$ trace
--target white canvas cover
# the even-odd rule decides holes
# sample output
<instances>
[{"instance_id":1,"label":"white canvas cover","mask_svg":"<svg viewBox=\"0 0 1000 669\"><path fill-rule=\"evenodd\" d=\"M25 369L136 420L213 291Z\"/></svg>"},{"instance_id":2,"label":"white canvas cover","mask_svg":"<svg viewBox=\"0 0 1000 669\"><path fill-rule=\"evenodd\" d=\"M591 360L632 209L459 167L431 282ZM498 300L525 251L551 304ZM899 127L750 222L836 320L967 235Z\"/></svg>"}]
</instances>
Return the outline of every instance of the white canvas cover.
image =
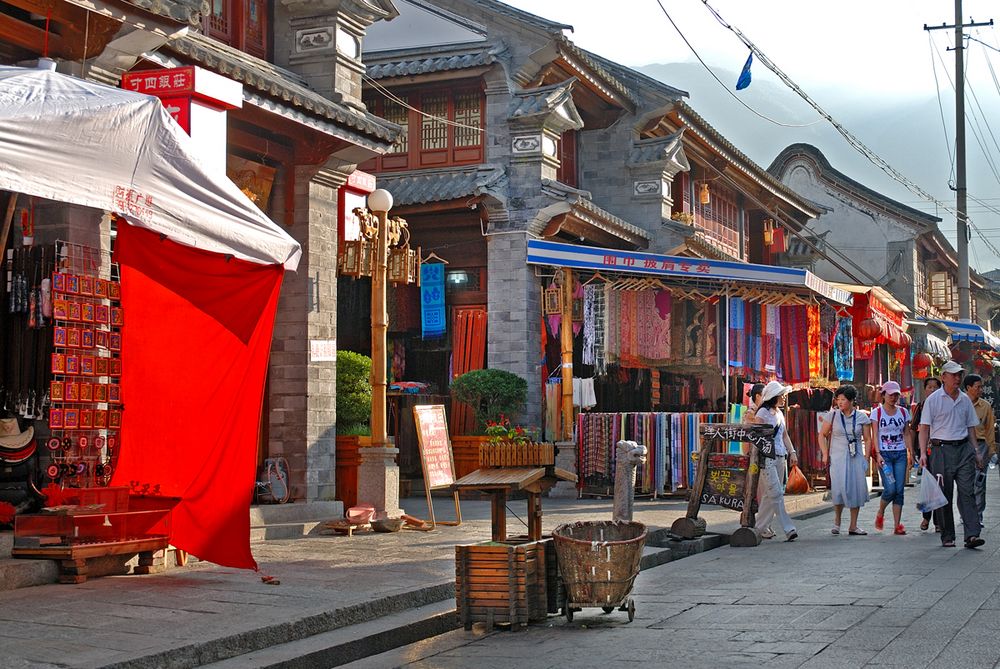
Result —
<instances>
[{"instance_id":1,"label":"white canvas cover","mask_svg":"<svg viewBox=\"0 0 1000 669\"><path fill-rule=\"evenodd\" d=\"M168 114L158 99L46 70L0 67L0 189L117 212L138 226L153 230L185 245L264 264L280 264L293 271L301 258L301 246L257 208L223 172L205 166L195 155L191 139Z\"/></svg>"}]
</instances>

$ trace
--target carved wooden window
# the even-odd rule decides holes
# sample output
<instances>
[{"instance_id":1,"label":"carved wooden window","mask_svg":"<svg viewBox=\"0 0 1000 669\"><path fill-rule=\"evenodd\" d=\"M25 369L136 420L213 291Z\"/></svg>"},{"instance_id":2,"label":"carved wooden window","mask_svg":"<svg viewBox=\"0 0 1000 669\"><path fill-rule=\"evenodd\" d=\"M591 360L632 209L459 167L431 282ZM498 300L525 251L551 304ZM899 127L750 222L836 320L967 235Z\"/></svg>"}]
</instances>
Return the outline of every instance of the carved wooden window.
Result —
<instances>
[{"instance_id":1,"label":"carved wooden window","mask_svg":"<svg viewBox=\"0 0 1000 669\"><path fill-rule=\"evenodd\" d=\"M384 107L383 118L402 127L402 130L391 150L391 153L400 153L404 154L408 152L409 145L408 138L408 122L409 110L404 106L398 102L386 99Z\"/></svg>"},{"instance_id":2,"label":"carved wooden window","mask_svg":"<svg viewBox=\"0 0 1000 669\"><path fill-rule=\"evenodd\" d=\"M461 147L478 146L482 144L481 120L482 114L481 102L483 97L474 91L455 94L454 105L455 110L454 119L457 125L455 129L455 147Z\"/></svg>"},{"instance_id":3,"label":"carved wooden window","mask_svg":"<svg viewBox=\"0 0 1000 669\"><path fill-rule=\"evenodd\" d=\"M950 278L947 272L935 272L930 274L929 279L930 302L932 306L940 310L945 313L951 312L953 305L953 291Z\"/></svg>"}]
</instances>

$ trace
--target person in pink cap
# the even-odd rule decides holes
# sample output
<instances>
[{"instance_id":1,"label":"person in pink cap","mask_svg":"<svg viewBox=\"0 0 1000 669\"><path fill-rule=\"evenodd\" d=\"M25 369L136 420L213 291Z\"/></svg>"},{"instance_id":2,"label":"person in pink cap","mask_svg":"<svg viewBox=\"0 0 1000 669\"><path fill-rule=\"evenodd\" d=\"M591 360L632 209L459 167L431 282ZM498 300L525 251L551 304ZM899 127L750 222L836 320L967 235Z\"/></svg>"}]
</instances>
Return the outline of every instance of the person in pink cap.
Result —
<instances>
[{"instance_id":1,"label":"person in pink cap","mask_svg":"<svg viewBox=\"0 0 1000 669\"><path fill-rule=\"evenodd\" d=\"M912 465L912 457L909 445L912 439L909 411L898 405L901 392L899 384L894 381L888 381L881 388L883 394L882 401L871 413L876 449L873 445L874 456L880 469L883 488L879 509L875 521L875 530L882 531L884 527L884 513L889 504L893 505L894 534L901 535L906 533L901 520L907 469Z\"/></svg>"}]
</instances>

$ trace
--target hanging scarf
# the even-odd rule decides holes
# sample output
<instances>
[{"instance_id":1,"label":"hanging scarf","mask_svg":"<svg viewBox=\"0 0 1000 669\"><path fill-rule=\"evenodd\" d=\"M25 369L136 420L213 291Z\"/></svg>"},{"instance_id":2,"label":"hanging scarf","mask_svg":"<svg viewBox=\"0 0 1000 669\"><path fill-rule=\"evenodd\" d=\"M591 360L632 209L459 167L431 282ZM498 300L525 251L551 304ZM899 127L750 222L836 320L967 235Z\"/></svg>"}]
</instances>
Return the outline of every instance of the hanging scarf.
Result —
<instances>
[{"instance_id":1,"label":"hanging scarf","mask_svg":"<svg viewBox=\"0 0 1000 669\"><path fill-rule=\"evenodd\" d=\"M592 285L584 285L583 310L584 319L583 324L583 332L582 363L588 365L595 365L595 346L597 337L595 311L596 295L598 291L598 286Z\"/></svg>"},{"instance_id":2,"label":"hanging scarf","mask_svg":"<svg viewBox=\"0 0 1000 669\"><path fill-rule=\"evenodd\" d=\"M821 369L820 322L820 313L818 305L811 305L806 307L808 323L808 372L810 378L819 378L821 374Z\"/></svg>"},{"instance_id":3,"label":"hanging scarf","mask_svg":"<svg viewBox=\"0 0 1000 669\"><path fill-rule=\"evenodd\" d=\"M729 303L729 365L736 368L743 368L746 349L744 330L745 326L745 301L741 298L730 298Z\"/></svg>"},{"instance_id":4,"label":"hanging scarf","mask_svg":"<svg viewBox=\"0 0 1000 669\"><path fill-rule=\"evenodd\" d=\"M834 359L835 369L838 380L843 381L854 380L854 340L852 332L852 320L849 316L839 320L837 332L834 342Z\"/></svg>"}]
</instances>

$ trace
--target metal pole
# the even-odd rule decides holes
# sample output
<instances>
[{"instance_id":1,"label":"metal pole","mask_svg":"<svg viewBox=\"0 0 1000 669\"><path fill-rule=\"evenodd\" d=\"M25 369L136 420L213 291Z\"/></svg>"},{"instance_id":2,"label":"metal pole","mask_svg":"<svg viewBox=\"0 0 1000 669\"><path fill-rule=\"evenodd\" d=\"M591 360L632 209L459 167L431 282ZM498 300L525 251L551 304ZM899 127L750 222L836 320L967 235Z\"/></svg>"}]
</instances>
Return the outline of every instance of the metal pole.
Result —
<instances>
[{"instance_id":1,"label":"metal pole","mask_svg":"<svg viewBox=\"0 0 1000 669\"><path fill-rule=\"evenodd\" d=\"M955 0L955 63L956 93L956 186L957 208L957 235L959 314L960 320L968 322L971 318L970 275L968 253L968 240L966 166L965 114L964 77L964 42L962 18L962 0Z\"/></svg>"},{"instance_id":2,"label":"metal pole","mask_svg":"<svg viewBox=\"0 0 1000 669\"><path fill-rule=\"evenodd\" d=\"M387 243L387 228L388 224L386 211L374 211L378 223L375 265L372 275L371 300L372 393L371 440L372 447L383 447L387 445L386 384L387 311L386 305Z\"/></svg>"}]
</instances>

